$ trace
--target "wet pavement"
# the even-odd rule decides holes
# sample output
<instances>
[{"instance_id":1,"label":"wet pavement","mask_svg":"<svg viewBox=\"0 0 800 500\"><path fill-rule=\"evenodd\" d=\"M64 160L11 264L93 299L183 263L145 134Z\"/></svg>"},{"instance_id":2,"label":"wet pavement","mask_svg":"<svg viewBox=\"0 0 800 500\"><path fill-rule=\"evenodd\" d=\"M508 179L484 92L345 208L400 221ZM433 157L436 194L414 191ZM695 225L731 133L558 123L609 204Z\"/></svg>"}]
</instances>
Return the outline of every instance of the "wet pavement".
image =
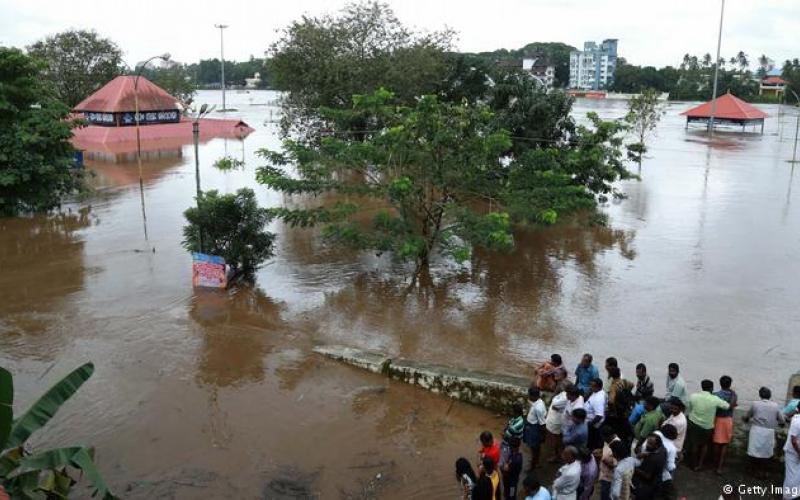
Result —
<instances>
[{"instance_id":1,"label":"wet pavement","mask_svg":"<svg viewBox=\"0 0 800 500\"><path fill-rule=\"evenodd\" d=\"M679 112L691 105L671 104L642 168L642 179L620 185L629 198L603 206L609 224L591 227L576 222L518 234L516 250L508 256L477 253L467 268L436 262L430 277L411 289L403 268L385 258L325 246L314 231L274 226L278 254L258 272L255 286L220 292L191 290L191 258L181 247L182 211L194 202L194 158L192 148L149 154L145 167L146 239L135 163L88 160L97 190L87 201L67 205L59 216L0 219L0 359L16 376L18 409L26 406L59 377L87 359L97 364L95 375L34 442L51 445L94 444L104 475L125 497L348 498L452 498L457 492L451 466L458 456L474 457L481 429L501 430L501 417L326 360L310 352L313 345L333 343L384 350L389 354L459 367L522 374L552 352L560 352L571 367L585 351L619 358L624 374L632 375L634 363L646 362L661 393L667 362L679 361L692 391L705 379L730 374L742 400L754 399L761 384L781 395L800 351L792 339L799 325L800 222L790 158L793 120L770 105L764 135L720 133L711 142L702 131L685 130ZM200 146L202 188L231 192L243 186L253 186L263 207L286 201L254 183L258 147L279 148L276 125L268 122L272 92L228 93L228 100L256 131L244 141L216 139ZM624 103L580 101L575 112L597 111L603 118L621 116ZM220 173L211 164L223 154L245 159L244 169ZM201 91L197 102L215 103L220 95Z\"/></svg>"}]
</instances>

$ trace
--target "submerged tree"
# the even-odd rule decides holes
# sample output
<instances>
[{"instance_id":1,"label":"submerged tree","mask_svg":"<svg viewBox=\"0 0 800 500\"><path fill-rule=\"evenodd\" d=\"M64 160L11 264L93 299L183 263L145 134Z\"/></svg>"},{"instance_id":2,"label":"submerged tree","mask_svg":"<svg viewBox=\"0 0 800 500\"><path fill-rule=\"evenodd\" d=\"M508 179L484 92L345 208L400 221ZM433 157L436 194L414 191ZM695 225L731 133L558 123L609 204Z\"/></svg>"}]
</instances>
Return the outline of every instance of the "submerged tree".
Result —
<instances>
[{"instance_id":1,"label":"submerged tree","mask_svg":"<svg viewBox=\"0 0 800 500\"><path fill-rule=\"evenodd\" d=\"M397 89L396 99L410 105L415 97L425 94L434 94L444 78L446 63L445 51L450 48L453 36L451 32L415 33L401 23L389 6L383 3L363 1L349 4L336 16L304 17L288 26L270 49L275 88L286 91L283 100L282 128L284 133L295 132L314 137L326 126L317 112L320 106L344 109L349 108L353 94L369 94L382 87Z\"/></svg>"},{"instance_id":2,"label":"submerged tree","mask_svg":"<svg viewBox=\"0 0 800 500\"><path fill-rule=\"evenodd\" d=\"M659 102L659 95L657 91L653 89L646 89L639 95L632 98L629 102L629 109L625 119L637 141L631 144L627 145L628 155L631 160L637 162L640 169L642 164L643 156L647 152L646 142L647 138L654 132L661 118L665 113L665 111Z\"/></svg>"},{"instance_id":3,"label":"submerged tree","mask_svg":"<svg viewBox=\"0 0 800 500\"><path fill-rule=\"evenodd\" d=\"M254 191L243 187L234 194L219 195L217 191L202 192L197 202L197 206L188 209L183 213L189 223L183 229L184 236L183 247L192 252L200 252L220 256L238 273L248 274L253 272L262 262L273 255L273 244L275 235L265 230L266 225L272 220L267 210L258 206Z\"/></svg>"},{"instance_id":4,"label":"submerged tree","mask_svg":"<svg viewBox=\"0 0 800 500\"><path fill-rule=\"evenodd\" d=\"M46 38L28 47L28 54L46 63L45 77L55 89L60 99L71 108L100 87L121 73L122 63L122 52L113 41L99 36L95 31L77 30L69 30Z\"/></svg>"},{"instance_id":5,"label":"submerged tree","mask_svg":"<svg viewBox=\"0 0 800 500\"><path fill-rule=\"evenodd\" d=\"M82 187L82 173L72 168L74 151L69 141L73 124L67 120L70 110L58 100L52 90L42 78L41 66L33 59L19 50L0 47L0 152L0 215L12 215L23 212L48 210L58 205L63 197Z\"/></svg>"},{"instance_id":6,"label":"submerged tree","mask_svg":"<svg viewBox=\"0 0 800 500\"><path fill-rule=\"evenodd\" d=\"M513 245L508 214L483 210L482 201L490 197L501 175L500 154L511 146L507 131L494 129L492 114L483 105L441 103L435 96L424 96L412 107L393 105L394 94L382 89L372 94L354 96L352 109L347 111L321 110L322 118L345 125L314 146L288 139L284 145L285 153L261 151L270 164L258 170L258 181L288 195L328 193L345 196L348 200L309 209L276 208L272 212L292 226L324 225L323 234L331 240L379 252L392 252L395 257L415 262L418 269L426 266L434 252L443 251L461 260L467 259L473 245L496 250L508 249ZM356 121L382 124L357 137L349 131L348 124ZM300 177L294 179L282 167L294 164Z\"/></svg>"}]
</instances>

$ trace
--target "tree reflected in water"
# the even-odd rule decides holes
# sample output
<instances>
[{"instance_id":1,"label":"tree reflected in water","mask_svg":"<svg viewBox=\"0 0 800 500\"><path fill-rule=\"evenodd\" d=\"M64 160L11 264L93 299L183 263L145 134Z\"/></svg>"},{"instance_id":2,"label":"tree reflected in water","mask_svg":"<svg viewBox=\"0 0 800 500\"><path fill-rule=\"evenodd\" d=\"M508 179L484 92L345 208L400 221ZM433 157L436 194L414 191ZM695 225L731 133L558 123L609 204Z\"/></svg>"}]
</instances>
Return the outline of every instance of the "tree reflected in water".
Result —
<instances>
[{"instance_id":1,"label":"tree reflected in water","mask_svg":"<svg viewBox=\"0 0 800 500\"><path fill-rule=\"evenodd\" d=\"M66 300L73 294L83 290L86 271L84 260L84 241L75 233L92 225L91 206L75 211L67 211L54 214L0 219L0 317L0 349L5 355L49 359L70 339L59 334L57 326L75 312L65 307Z\"/></svg>"}]
</instances>

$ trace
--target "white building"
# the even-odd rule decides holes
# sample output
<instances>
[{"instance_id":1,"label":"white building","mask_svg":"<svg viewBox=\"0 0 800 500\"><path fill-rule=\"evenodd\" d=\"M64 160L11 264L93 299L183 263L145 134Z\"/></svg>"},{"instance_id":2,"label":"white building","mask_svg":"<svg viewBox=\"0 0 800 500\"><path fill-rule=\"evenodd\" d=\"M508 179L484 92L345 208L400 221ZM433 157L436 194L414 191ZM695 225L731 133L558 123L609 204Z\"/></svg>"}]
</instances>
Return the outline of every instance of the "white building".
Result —
<instances>
[{"instance_id":1,"label":"white building","mask_svg":"<svg viewBox=\"0 0 800 500\"><path fill-rule=\"evenodd\" d=\"M555 75L555 66L550 63L546 58L539 57L537 58L524 58L522 62L522 69L529 72L532 76L538 80L543 84L544 88L549 89L553 87Z\"/></svg>"},{"instance_id":2,"label":"white building","mask_svg":"<svg viewBox=\"0 0 800 500\"><path fill-rule=\"evenodd\" d=\"M607 89L613 82L617 59L617 39L606 39L599 46L594 42L584 42L584 51L571 51L570 56L570 78L569 87L574 89L591 90Z\"/></svg>"}]
</instances>

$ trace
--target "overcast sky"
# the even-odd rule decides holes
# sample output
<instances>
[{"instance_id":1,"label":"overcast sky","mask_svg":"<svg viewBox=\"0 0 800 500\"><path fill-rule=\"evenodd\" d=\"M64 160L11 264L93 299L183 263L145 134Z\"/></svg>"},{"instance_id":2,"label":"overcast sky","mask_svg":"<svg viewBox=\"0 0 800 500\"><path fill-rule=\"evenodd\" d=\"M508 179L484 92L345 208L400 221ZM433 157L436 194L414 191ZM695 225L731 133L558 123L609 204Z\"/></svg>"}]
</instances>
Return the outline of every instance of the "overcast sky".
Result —
<instances>
[{"instance_id":1,"label":"overcast sky","mask_svg":"<svg viewBox=\"0 0 800 500\"><path fill-rule=\"evenodd\" d=\"M660 66L679 63L684 53L715 53L720 0L494 0L395 0L389 2L403 23L420 29L435 30L447 26L458 32L458 48L466 52L520 47L532 41L560 41L580 48L585 40L619 39L619 53L631 63ZM219 56L219 32L212 27L216 23L230 24L224 35L226 59L247 59L251 54L260 57L277 36L275 32L303 14L314 15L335 11L347 2L338 0L278 0L256 1L232 0L213 1L141 0L0 0L0 45L23 47L47 35L71 28L93 29L115 41L123 50L129 65L165 51L178 61L190 62ZM800 57L800 0L727 0L723 32L722 55L728 59L741 49L754 61L763 52L780 63L787 58Z\"/></svg>"}]
</instances>

